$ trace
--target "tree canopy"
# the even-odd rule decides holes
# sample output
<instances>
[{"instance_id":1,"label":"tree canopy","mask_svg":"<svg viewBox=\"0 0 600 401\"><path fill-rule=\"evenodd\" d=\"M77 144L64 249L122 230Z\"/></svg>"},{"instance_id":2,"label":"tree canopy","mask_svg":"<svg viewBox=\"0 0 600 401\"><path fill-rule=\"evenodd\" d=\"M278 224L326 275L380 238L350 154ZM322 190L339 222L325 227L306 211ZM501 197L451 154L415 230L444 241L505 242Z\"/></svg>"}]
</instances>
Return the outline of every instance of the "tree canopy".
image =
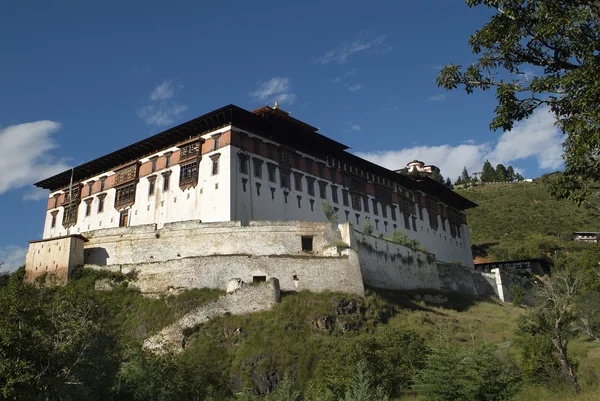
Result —
<instances>
[{"instance_id":1,"label":"tree canopy","mask_svg":"<svg viewBox=\"0 0 600 401\"><path fill-rule=\"evenodd\" d=\"M483 27L472 34L468 41L473 53L479 55L479 60L467 67L451 63L442 69L437 78L438 85L449 90L462 86L469 95L476 89L486 90L495 89L498 103L495 109L496 116L490 123L490 129L510 130L516 122L527 118L539 109L547 109L554 114L558 126L566 135L563 144L565 170L562 179L551 187L551 193L560 198L567 198L579 203L585 199L591 185L600 175L600 43L600 2L596 0L466 0L468 7L485 6L498 10Z\"/></svg>"}]
</instances>

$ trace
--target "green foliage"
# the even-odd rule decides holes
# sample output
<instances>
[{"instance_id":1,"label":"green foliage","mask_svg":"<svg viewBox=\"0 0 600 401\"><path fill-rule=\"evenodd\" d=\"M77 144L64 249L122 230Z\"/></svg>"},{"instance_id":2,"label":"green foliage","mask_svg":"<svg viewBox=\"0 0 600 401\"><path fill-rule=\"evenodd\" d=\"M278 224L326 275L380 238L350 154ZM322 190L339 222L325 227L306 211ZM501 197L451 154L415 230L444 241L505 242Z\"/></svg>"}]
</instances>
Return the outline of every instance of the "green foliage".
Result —
<instances>
[{"instance_id":1,"label":"green foliage","mask_svg":"<svg viewBox=\"0 0 600 401\"><path fill-rule=\"evenodd\" d=\"M467 170L466 165L463 169L463 170L460 177L462 183L464 184L468 184L471 180L471 178Z\"/></svg>"},{"instance_id":2,"label":"green foliage","mask_svg":"<svg viewBox=\"0 0 600 401\"><path fill-rule=\"evenodd\" d=\"M118 344L113 326L110 321L111 309L94 291L77 289L69 286L55 289L38 288L24 283L17 273L10 277L6 286L0 288L0 336L0 388L2 399L12 399L16 397L23 400L58 399L105 400L104 394L113 382L118 366Z\"/></svg>"},{"instance_id":3,"label":"green foliage","mask_svg":"<svg viewBox=\"0 0 600 401\"><path fill-rule=\"evenodd\" d=\"M486 160L483 165L482 169L481 180L483 182L494 182L496 179L496 173L488 159Z\"/></svg>"},{"instance_id":4,"label":"green foliage","mask_svg":"<svg viewBox=\"0 0 600 401\"><path fill-rule=\"evenodd\" d=\"M338 213L333 207L330 202L326 200L322 204L322 211L325 218L328 221L333 225L337 221L338 217Z\"/></svg>"},{"instance_id":5,"label":"green foliage","mask_svg":"<svg viewBox=\"0 0 600 401\"><path fill-rule=\"evenodd\" d=\"M521 380L520 371L515 361L506 354L500 352L493 346L484 344L473 348L465 349L459 349L446 345L434 349L427 361L418 379L417 389L422 396L424 401L476 401L483 400L496 401L511 400L521 387Z\"/></svg>"},{"instance_id":6,"label":"green foliage","mask_svg":"<svg viewBox=\"0 0 600 401\"><path fill-rule=\"evenodd\" d=\"M393 396L398 395L413 384L416 374L423 366L428 350L423 339L415 331L396 329L394 330L383 330L374 334L364 334L348 339L336 339L328 343L323 356L316 365L312 381L312 390L317 394L330 394L333 399L338 399L342 397L347 389L353 385L355 367L360 362L366 364L365 368L373 375L372 383L376 386L381 386L384 391Z\"/></svg>"},{"instance_id":7,"label":"green foliage","mask_svg":"<svg viewBox=\"0 0 600 401\"><path fill-rule=\"evenodd\" d=\"M381 385L374 387L374 381L371 374L367 368L367 362L364 360L360 360L356 365L354 373L353 381L349 388L346 392L343 401L389 401L389 398Z\"/></svg>"},{"instance_id":8,"label":"green foliage","mask_svg":"<svg viewBox=\"0 0 600 401\"><path fill-rule=\"evenodd\" d=\"M289 376L285 376L279 384L278 389L274 396L270 398L270 401L302 401L302 392L295 388L295 384L293 380Z\"/></svg>"},{"instance_id":9,"label":"green foliage","mask_svg":"<svg viewBox=\"0 0 600 401\"><path fill-rule=\"evenodd\" d=\"M581 331L597 342L600 342L600 292L595 290L591 290L579 296L576 306L577 310L576 312L579 319L578 326L580 327Z\"/></svg>"},{"instance_id":10,"label":"green foliage","mask_svg":"<svg viewBox=\"0 0 600 401\"><path fill-rule=\"evenodd\" d=\"M523 287L517 284L512 284L509 288L509 293L512 299L512 302L514 306L521 306L524 300L525 294Z\"/></svg>"},{"instance_id":11,"label":"green foliage","mask_svg":"<svg viewBox=\"0 0 600 401\"><path fill-rule=\"evenodd\" d=\"M469 38L471 50L480 57L476 62L465 68L459 65L450 64L443 68L437 78L438 85L449 90L462 86L468 94L479 88L483 91L495 88L498 102L490 128L510 130L515 123L531 116L537 110L550 110L556 118L558 126L567 134L564 144L565 175L551 188L554 195L560 198L568 198L579 203L585 199L591 186L600 176L600 165L597 161L597 156L600 151L600 117L598 110L600 95L600 64L597 60L600 47L600 7L596 1L528 1L498 0L466 0L470 7L481 6L496 9L489 21Z\"/></svg>"},{"instance_id":12,"label":"green foliage","mask_svg":"<svg viewBox=\"0 0 600 401\"><path fill-rule=\"evenodd\" d=\"M408 247L412 249L417 250L424 252L427 252L427 249L421 245L419 241L415 239L411 239L407 234L401 231L394 230L389 240L398 244Z\"/></svg>"},{"instance_id":13,"label":"green foliage","mask_svg":"<svg viewBox=\"0 0 600 401\"><path fill-rule=\"evenodd\" d=\"M374 231L373 225L372 224L370 218L367 217L365 220L363 227L363 232L366 234L372 235Z\"/></svg>"}]
</instances>

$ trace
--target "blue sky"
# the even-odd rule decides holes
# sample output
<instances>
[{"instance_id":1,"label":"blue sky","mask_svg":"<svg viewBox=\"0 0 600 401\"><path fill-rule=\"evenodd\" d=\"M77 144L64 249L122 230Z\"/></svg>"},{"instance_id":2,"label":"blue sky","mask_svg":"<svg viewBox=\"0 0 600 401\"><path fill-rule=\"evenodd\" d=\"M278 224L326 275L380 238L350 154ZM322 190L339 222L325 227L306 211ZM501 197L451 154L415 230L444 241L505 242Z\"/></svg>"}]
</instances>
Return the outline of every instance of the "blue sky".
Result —
<instances>
[{"instance_id":1,"label":"blue sky","mask_svg":"<svg viewBox=\"0 0 600 401\"><path fill-rule=\"evenodd\" d=\"M4 2L0 7L0 149L2 153L0 187L0 261L10 268L22 263L28 240L41 238L46 193L35 191L31 184L48 176L107 153L216 108L232 103L250 110L279 99L281 107L296 117L320 128L320 132L350 146L352 151L390 168L400 168L415 157L441 167L443 174L456 178L464 165L476 172L485 159L511 164L529 178L560 167L560 137L548 113L541 111L509 133L488 131L495 103L494 93L478 93L468 96L462 91L445 92L434 84L439 68L450 62L467 65L475 60L468 46L468 36L487 21L492 12L484 8L469 9L463 1L429 0L410 2L389 1L203 2L165 1L41 2Z\"/></svg>"}]
</instances>

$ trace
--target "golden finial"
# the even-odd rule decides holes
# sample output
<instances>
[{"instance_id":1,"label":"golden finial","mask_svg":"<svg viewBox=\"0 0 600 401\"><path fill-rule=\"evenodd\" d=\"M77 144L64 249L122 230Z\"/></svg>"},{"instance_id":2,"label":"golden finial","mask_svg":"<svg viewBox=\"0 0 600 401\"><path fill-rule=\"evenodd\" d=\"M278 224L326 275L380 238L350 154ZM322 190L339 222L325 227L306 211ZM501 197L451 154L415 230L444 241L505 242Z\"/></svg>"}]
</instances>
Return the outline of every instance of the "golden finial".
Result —
<instances>
[{"instance_id":1,"label":"golden finial","mask_svg":"<svg viewBox=\"0 0 600 401\"><path fill-rule=\"evenodd\" d=\"M278 101L277 99L273 108L274 109L279 109L279 106Z\"/></svg>"}]
</instances>

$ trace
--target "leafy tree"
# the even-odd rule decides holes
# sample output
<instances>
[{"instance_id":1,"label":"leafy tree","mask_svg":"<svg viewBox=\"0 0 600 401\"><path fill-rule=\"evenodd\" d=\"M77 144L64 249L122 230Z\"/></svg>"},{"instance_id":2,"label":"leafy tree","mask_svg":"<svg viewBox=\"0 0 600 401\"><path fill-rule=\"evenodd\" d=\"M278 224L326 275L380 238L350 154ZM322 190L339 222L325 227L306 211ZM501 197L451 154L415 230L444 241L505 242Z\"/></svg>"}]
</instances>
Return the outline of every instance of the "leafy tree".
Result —
<instances>
[{"instance_id":1,"label":"leafy tree","mask_svg":"<svg viewBox=\"0 0 600 401\"><path fill-rule=\"evenodd\" d=\"M412 249L419 250L425 252L427 251L426 248L421 245L419 241L415 239L411 239L407 234L401 231L394 230L390 239L391 241L404 246L408 247Z\"/></svg>"},{"instance_id":2,"label":"leafy tree","mask_svg":"<svg viewBox=\"0 0 600 401\"><path fill-rule=\"evenodd\" d=\"M551 188L551 193L560 198L568 198L579 203L586 197L592 181L600 178L600 165L597 161L597 156L600 151L600 115L598 111L600 104L600 64L597 59L600 48L600 3L594 0L517 1L511 0L466 0L468 7L484 6L498 10L487 23L470 37L469 42L472 52L480 56L477 61L464 69L460 65L450 64L443 68L437 78L438 85L449 90L462 86L469 95L476 89L487 90L495 87L498 104L490 128L510 130L515 122L528 118L537 110L550 110L556 118L558 126L566 133L564 144L565 175Z\"/></svg>"},{"instance_id":3,"label":"leafy tree","mask_svg":"<svg viewBox=\"0 0 600 401\"><path fill-rule=\"evenodd\" d=\"M524 177L518 173L515 173L515 180L521 182L519 181L523 181L524 179Z\"/></svg>"},{"instance_id":4,"label":"leafy tree","mask_svg":"<svg viewBox=\"0 0 600 401\"><path fill-rule=\"evenodd\" d=\"M419 375L416 388L426 401L477 401L481 400L498 401L511 400L521 387L521 378L520 371L516 363L506 354L501 353L493 346L484 344L473 348L463 350L444 345L434 350L427 360L425 367Z\"/></svg>"},{"instance_id":5,"label":"leafy tree","mask_svg":"<svg viewBox=\"0 0 600 401\"><path fill-rule=\"evenodd\" d=\"M509 166L507 169L507 178L508 182L514 182L515 180L515 172L512 166Z\"/></svg>"},{"instance_id":6,"label":"leafy tree","mask_svg":"<svg viewBox=\"0 0 600 401\"><path fill-rule=\"evenodd\" d=\"M598 307L600 304L600 292L591 290L582 295L577 303L577 313L579 317L579 322L578 324L582 332L583 332L597 342L600 342L600 308Z\"/></svg>"},{"instance_id":7,"label":"leafy tree","mask_svg":"<svg viewBox=\"0 0 600 401\"><path fill-rule=\"evenodd\" d=\"M57 289L37 288L23 282L17 273L10 276L8 284L0 289L0 340L0 390L3 397L27 400L50 399L75 399L104 400L112 385L118 368L119 358L117 337L109 318L112 314L108 306L95 291L68 286Z\"/></svg>"},{"instance_id":8,"label":"leafy tree","mask_svg":"<svg viewBox=\"0 0 600 401\"><path fill-rule=\"evenodd\" d=\"M463 169L463 170L460 177L461 178L463 183L466 184L470 183L471 179L471 178L467 170L466 165Z\"/></svg>"},{"instance_id":9,"label":"leafy tree","mask_svg":"<svg viewBox=\"0 0 600 401\"><path fill-rule=\"evenodd\" d=\"M525 292L522 286L521 286L517 284L514 284L509 287L509 293L512 299L512 302L514 306L521 306L524 300L525 296Z\"/></svg>"},{"instance_id":10,"label":"leafy tree","mask_svg":"<svg viewBox=\"0 0 600 401\"><path fill-rule=\"evenodd\" d=\"M503 164L498 164L495 171L496 181L500 182L504 182L508 181L508 172L506 168Z\"/></svg>"},{"instance_id":11,"label":"leafy tree","mask_svg":"<svg viewBox=\"0 0 600 401\"><path fill-rule=\"evenodd\" d=\"M322 204L322 210L323 214L327 221L328 221L333 225L334 225L338 218L338 212L334 209L329 201L324 201Z\"/></svg>"},{"instance_id":12,"label":"leafy tree","mask_svg":"<svg viewBox=\"0 0 600 401\"><path fill-rule=\"evenodd\" d=\"M374 231L373 225L372 224L370 218L367 217L363 225L363 232L366 234L372 235Z\"/></svg>"},{"instance_id":13,"label":"leafy tree","mask_svg":"<svg viewBox=\"0 0 600 401\"><path fill-rule=\"evenodd\" d=\"M486 160L483 165L482 169L481 180L483 182L492 182L496 181L496 172L489 161L487 160Z\"/></svg>"},{"instance_id":14,"label":"leafy tree","mask_svg":"<svg viewBox=\"0 0 600 401\"><path fill-rule=\"evenodd\" d=\"M576 306L577 298L581 289L581 280L568 270L563 270L554 274L544 285L540 286L536 295L537 299L536 306L520 323L519 331L524 334L541 336L552 342L556 356L560 364L563 375L568 379L578 394L580 389L574 365L567 354L568 341L577 334L578 330L576 325L577 319Z\"/></svg>"}]
</instances>

